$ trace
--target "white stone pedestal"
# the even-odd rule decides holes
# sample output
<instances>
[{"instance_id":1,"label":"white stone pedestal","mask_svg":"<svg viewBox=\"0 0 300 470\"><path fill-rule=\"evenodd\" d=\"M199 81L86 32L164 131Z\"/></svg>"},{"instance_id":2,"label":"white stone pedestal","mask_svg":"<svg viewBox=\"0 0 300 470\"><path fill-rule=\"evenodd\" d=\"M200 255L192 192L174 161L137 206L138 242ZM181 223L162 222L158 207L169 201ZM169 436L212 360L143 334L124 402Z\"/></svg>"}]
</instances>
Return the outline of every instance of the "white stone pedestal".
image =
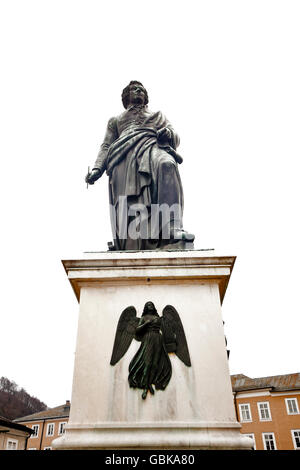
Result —
<instances>
[{"instance_id":1,"label":"white stone pedestal","mask_svg":"<svg viewBox=\"0 0 300 470\"><path fill-rule=\"evenodd\" d=\"M53 442L53 447L60 449L246 449L251 448L251 440L240 434L240 424L236 421L221 312L221 305L236 257L215 256L212 251L188 251L112 252L89 254L80 259L62 261L80 305L79 321L70 416L65 435ZM175 354L170 354L172 366L172 377L166 389L142 399L142 390L128 388L128 365L140 344L134 340L124 357L114 366L109 365L117 324L121 313L126 306L134 305L140 318L144 305L148 301L153 301L160 316L167 303L173 305L179 313L186 335L192 366L187 368Z\"/></svg>"}]
</instances>

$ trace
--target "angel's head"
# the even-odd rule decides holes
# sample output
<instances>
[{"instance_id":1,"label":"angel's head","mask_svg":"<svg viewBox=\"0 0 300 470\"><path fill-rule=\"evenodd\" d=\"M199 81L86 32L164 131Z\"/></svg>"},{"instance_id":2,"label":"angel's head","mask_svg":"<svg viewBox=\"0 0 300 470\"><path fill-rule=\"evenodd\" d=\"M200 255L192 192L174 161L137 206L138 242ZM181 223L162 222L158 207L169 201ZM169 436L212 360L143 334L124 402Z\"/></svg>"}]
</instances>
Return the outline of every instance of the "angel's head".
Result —
<instances>
[{"instance_id":1,"label":"angel's head","mask_svg":"<svg viewBox=\"0 0 300 470\"><path fill-rule=\"evenodd\" d=\"M144 309L142 315L143 316L148 314L149 315L153 315L158 316L158 314L153 302L149 301L145 303Z\"/></svg>"}]
</instances>

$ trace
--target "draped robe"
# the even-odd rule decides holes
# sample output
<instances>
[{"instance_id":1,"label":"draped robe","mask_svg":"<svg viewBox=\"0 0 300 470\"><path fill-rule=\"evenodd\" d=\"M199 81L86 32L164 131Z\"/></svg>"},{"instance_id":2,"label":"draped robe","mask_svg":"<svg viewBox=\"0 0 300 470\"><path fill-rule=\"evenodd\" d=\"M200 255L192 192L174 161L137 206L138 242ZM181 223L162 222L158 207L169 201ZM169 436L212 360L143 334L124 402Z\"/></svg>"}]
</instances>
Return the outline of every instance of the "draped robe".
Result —
<instances>
[{"instance_id":1,"label":"draped robe","mask_svg":"<svg viewBox=\"0 0 300 470\"><path fill-rule=\"evenodd\" d=\"M169 383L172 373L171 362L164 343L164 339L161 330L161 318L156 315L147 314L141 318L137 331L140 330L139 335L141 335L141 345L137 352L131 361L129 367L129 376L128 378L130 387L135 388L139 388L145 390L151 390L152 385L155 385L156 390L164 390Z\"/></svg>"},{"instance_id":2,"label":"draped robe","mask_svg":"<svg viewBox=\"0 0 300 470\"><path fill-rule=\"evenodd\" d=\"M109 120L104 140L95 163L94 167L100 170L101 174L106 170L109 177L109 195L111 220L114 237L114 245L117 250L130 250L153 249L161 248L170 243L170 240L164 240L161 236L163 227L161 225L158 230L159 236L151 237L151 205L157 204L160 208L165 203L169 208L176 204L181 210L175 214L171 213L168 222L170 228L182 229L183 194L181 181L176 160L171 150L175 150L179 143L179 138L166 118L160 111L156 112L149 111L147 106L133 105L119 116ZM146 237L142 234L137 238L130 236L127 230L130 224L136 217L130 209L135 208L137 203L148 209ZM171 131L171 142L168 142L163 146L157 142L157 131L165 127ZM125 203L126 209L124 216L124 207L120 205Z\"/></svg>"}]
</instances>

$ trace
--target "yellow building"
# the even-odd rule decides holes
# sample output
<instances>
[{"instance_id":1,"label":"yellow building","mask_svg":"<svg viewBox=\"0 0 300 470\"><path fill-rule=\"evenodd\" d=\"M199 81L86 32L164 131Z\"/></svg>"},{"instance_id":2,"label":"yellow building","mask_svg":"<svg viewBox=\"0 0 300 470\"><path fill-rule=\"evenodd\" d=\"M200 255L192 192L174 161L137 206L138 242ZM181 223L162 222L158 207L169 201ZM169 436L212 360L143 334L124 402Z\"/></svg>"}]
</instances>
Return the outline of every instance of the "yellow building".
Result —
<instances>
[{"instance_id":1,"label":"yellow building","mask_svg":"<svg viewBox=\"0 0 300 470\"><path fill-rule=\"evenodd\" d=\"M254 448L258 450L300 450L300 373L290 374L258 378L250 378L242 374L231 376L236 411L238 420L242 426L241 432L248 435L253 438Z\"/></svg>"},{"instance_id":2,"label":"yellow building","mask_svg":"<svg viewBox=\"0 0 300 470\"><path fill-rule=\"evenodd\" d=\"M29 428L24 425L11 421L3 417L0 417L0 450L26 450L27 441L33 431Z\"/></svg>"},{"instance_id":3,"label":"yellow building","mask_svg":"<svg viewBox=\"0 0 300 470\"><path fill-rule=\"evenodd\" d=\"M70 402L67 400L65 404L54 408L43 411L17 419L15 422L24 424L31 429L33 433L28 440L27 445L27 450L52 450L52 440L62 435L63 435L65 426L68 422L70 409Z\"/></svg>"}]
</instances>

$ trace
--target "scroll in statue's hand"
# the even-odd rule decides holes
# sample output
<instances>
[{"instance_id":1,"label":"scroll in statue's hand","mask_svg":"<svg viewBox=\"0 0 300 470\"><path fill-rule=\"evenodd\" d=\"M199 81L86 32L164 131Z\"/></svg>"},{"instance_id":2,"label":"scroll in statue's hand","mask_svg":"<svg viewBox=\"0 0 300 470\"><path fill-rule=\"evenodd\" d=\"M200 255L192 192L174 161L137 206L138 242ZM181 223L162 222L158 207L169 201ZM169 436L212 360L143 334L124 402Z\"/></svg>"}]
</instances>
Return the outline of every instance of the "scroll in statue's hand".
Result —
<instances>
[{"instance_id":1,"label":"scroll in statue's hand","mask_svg":"<svg viewBox=\"0 0 300 470\"><path fill-rule=\"evenodd\" d=\"M95 181L100 178L102 173L101 172L99 169L94 169L89 173L87 174L85 178L85 182L91 185L94 184Z\"/></svg>"},{"instance_id":2,"label":"scroll in statue's hand","mask_svg":"<svg viewBox=\"0 0 300 470\"><path fill-rule=\"evenodd\" d=\"M157 140L159 144L171 144L172 140L172 132L167 127L163 127L157 131Z\"/></svg>"}]
</instances>

